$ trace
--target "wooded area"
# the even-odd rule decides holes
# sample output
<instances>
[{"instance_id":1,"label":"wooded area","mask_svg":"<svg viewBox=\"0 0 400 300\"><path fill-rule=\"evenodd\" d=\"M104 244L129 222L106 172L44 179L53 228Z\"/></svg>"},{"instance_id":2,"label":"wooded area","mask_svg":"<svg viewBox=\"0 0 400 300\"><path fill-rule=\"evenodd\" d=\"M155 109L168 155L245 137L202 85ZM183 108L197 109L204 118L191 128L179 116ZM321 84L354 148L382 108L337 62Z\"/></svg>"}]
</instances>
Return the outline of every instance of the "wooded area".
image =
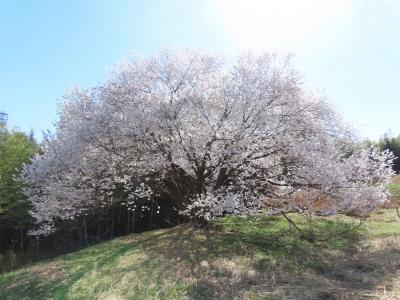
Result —
<instances>
[{"instance_id":1,"label":"wooded area","mask_svg":"<svg viewBox=\"0 0 400 300\"><path fill-rule=\"evenodd\" d=\"M224 67L221 58L192 51L180 53L166 52L148 59L126 61L107 81L92 89L77 89L66 95L54 134L46 136L40 146L31 135L16 131L2 131L0 141L0 250L7 264L3 264L3 270L8 270L20 264L134 232L167 227L190 221L200 226L209 225L211 220L228 215L248 216L266 208L272 214L302 213L332 215L340 213L362 216L386 204L387 186L393 173L391 167L394 156L400 155L400 138L385 137L377 142L359 142L339 120L335 112L321 97L309 94L302 86L298 76L288 60L268 55L240 55L229 71ZM400 172L400 162L394 159L394 170ZM275 199L273 207L265 199ZM329 205L318 205L327 199Z\"/></svg>"}]
</instances>

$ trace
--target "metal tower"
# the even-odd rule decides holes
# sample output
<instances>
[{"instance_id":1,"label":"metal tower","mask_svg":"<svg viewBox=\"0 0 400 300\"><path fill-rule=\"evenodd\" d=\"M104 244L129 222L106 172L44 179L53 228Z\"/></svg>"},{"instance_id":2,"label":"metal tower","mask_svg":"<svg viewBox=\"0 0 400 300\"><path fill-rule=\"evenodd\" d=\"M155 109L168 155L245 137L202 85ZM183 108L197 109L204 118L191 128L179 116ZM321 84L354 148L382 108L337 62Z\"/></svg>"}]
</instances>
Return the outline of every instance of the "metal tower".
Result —
<instances>
[{"instance_id":1,"label":"metal tower","mask_svg":"<svg viewBox=\"0 0 400 300\"><path fill-rule=\"evenodd\" d=\"M0 112L0 131L2 131L5 127L6 129L8 118L8 114L4 112Z\"/></svg>"}]
</instances>

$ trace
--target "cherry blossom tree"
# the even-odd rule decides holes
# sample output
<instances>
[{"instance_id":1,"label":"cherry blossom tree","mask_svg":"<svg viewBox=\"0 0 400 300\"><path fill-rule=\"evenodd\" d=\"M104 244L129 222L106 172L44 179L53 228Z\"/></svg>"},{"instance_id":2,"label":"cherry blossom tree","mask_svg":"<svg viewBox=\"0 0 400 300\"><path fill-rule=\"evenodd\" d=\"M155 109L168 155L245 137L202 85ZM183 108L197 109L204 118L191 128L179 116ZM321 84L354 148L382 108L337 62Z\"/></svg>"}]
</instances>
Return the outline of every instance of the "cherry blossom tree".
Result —
<instances>
[{"instance_id":1,"label":"cherry blossom tree","mask_svg":"<svg viewBox=\"0 0 400 300\"><path fill-rule=\"evenodd\" d=\"M347 128L323 96L306 90L302 84L302 79L291 65L290 60L271 55L243 54L232 63L225 63L222 57L189 50L183 52L165 51L153 57L131 59L118 64L107 80L92 89L75 89L66 95L59 109L59 118L54 135L46 137L44 151L25 169L24 178L31 186L25 191L33 205L32 215L39 226L32 234L47 234L54 230L54 220L66 220L90 213L91 209L118 204L127 208L134 216L138 211L149 209L148 203L166 198L175 209L188 218L206 221L225 214L246 216L274 203L274 209L329 214L352 212L363 214L386 202L387 196L385 186L392 175L392 154L360 145L351 129ZM322 207L315 204L323 198L330 203ZM303 199L301 206L294 196L300 193Z\"/></svg>"}]
</instances>

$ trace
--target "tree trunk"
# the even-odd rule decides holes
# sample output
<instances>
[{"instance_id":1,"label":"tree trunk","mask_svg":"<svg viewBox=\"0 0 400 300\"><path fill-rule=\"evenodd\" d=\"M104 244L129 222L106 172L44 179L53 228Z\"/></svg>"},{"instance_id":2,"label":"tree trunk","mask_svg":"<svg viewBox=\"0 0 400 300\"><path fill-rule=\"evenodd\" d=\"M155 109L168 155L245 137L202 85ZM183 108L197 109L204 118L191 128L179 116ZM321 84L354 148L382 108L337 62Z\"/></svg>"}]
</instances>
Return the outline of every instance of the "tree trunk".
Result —
<instances>
[{"instance_id":1,"label":"tree trunk","mask_svg":"<svg viewBox=\"0 0 400 300\"><path fill-rule=\"evenodd\" d=\"M97 240L100 241L101 235L101 223L99 219L98 225L98 229Z\"/></svg>"},{"instance_id":2,"label":"tree trunk","mask_svg":"<svg viewBox=\"0 0 400 300\"><path fill-rule=\"evenodd\" d=\"M21 253L25 252L24 251L24 245L23 232L23 228L21 228L20 231L20 245Z\"/></svg>"},{"instance_id":3,"label":"tree trunk","mask_svg":"<svg viewBox=\"0 0 400 300\"><path fill-rule=\"evenodd\" d=\"M134 226L135 224L134 225L135 220L134 215L135 211L133 209L132 211L132 234L134 231Z\"/></svg>"},{"instance_id":4,"label":"tree trunk","mask_svg":"<svg viewBox=\"0 0 400 300\"><path fill-rule=\"evenodd\" d=\"M114 207L112 208L111 223L111 239L115 238L114 237Z\"/></svg>"},{"instance_id":5,"label":"tree trunk","mask_svg":"<svg viewBox=\"0 0 400 300\"><path fill-rule=\"evenodd\" d=\"M150 229L153 229L153 223L154 207L154 201L153 198L151 202L150 219L149 224Z\"/></svg>"},{"instance_id":6,"label":"tree trunk","mask_svg":"<svg viewBox=\"0 0 400 300\"><path fill-rule=\"evenodd\" d=\"M86 216L84 216L83 221L84 239L85 245L86 247L88 244L87 226L86 221Z\"/></svg>"}]
</instances>

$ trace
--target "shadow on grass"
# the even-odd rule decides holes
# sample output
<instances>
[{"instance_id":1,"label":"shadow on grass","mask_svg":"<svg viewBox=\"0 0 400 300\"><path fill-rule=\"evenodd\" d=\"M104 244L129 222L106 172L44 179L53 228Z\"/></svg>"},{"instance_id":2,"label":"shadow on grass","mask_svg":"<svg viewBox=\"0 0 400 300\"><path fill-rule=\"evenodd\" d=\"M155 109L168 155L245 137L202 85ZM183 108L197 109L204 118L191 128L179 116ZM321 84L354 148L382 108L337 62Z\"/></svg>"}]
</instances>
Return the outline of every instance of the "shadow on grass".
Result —
<instances>
[{"instance_id":1,"label":"shadow on grass","mask_svg":"<svg viewBox=\"0 0 400 300\"><path fill-rule=\"evenodd\" d=\"M270 295L271 299L285 299L289 297L296 299L345 299L365 296L378 290L395 275L400 265L400 245L391 243L369 248L362 243L366 234L363 229L351 231L353 225L339 220L319 219L315 220L309 229L306 222L297 220L304 232L311 234L318 239L328 239L322 242L311 242L300 238L295 230L289 227L287 222L278 217L251 218L245 219L231 217L218 222L218 231L205 231L198 233L190 227L178 228L172 231L167 243L152 245L152 253L162 253L163 259L158 256L151 259L165 262L174 261L180 265L180 272L185 272L184 277L197 278L190 286L188 295L190 299L229 299L264 298ZM343 231L347 234L340 235ZM390 289L390 284L385 287ZM162 249L168 249L167 253Z\"/></svg>"},{"instance_id":2,"label":"shadow on grass","mask_svg":"<svg viewBox=\"0 0 400 300\"><path fill-rule=\"evenodd\" d=\"M281 217L241 218L222 218L211 231L196 229L190 225L182 225L171 229L154 231L119 239L85 249L33 267L0 276L0 299L40 299L44 298L63 299L100 299L110 294L124 298L137 299L246 299L251 298L274 299L339 299L356 298L375 291L395 275L400 266L400 250L398 242L388 242L377 247L363 245L364 230L351 231L323 242L312 243L299 237L297 232ZM320 239L326 238L348 230L350 225L340 220L316 219L310 227L303 219L295 219L304 231Z\"/></svg>"}]
</instances>

